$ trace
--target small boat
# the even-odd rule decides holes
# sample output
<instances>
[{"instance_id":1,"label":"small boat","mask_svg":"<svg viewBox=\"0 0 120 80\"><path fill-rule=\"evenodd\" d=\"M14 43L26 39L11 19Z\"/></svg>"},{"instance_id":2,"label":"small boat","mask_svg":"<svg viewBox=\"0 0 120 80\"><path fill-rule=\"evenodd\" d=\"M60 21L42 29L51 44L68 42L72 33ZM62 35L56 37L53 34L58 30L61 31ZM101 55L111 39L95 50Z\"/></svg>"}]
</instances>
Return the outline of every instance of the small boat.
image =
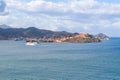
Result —
<instances>
[{"instance_id":1,"label":"small boat","mask_svg":"<svg viewBox=\"0 0 120 80\"><path fill-rule=\"evenodd\" d=\"M37 42L27 42L26 45L28 45L33 46L37 44Z\"/></svg>"},{"instance_id":2,"label":"small boat","mask_svg":"<svg viewBox=\"0 0 120 80\"><path fill-rule=\"evenodd\" d=\"M35 39L27 39L26 41L26 45L34 46L34 45L38 44L38 41Z\"/></svg>"}]
</instances>

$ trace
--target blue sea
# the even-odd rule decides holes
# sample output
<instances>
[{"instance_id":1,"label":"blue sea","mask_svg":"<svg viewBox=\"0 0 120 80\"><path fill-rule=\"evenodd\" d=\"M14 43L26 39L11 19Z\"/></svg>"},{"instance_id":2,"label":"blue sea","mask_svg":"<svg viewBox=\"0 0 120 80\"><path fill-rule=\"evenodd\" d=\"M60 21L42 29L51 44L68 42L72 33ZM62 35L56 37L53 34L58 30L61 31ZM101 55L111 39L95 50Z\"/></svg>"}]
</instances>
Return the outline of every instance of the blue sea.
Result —
<instances>
[{"instance_id":1,"label":"blue sea","mask_svg":"<svg viewBox=\"0 0 120 80\"><path fill-rule=\"evenodd\" d=\"M0 41L0 80L120 80L120 38L110 38L112 39L105 41L100 42L102 43L41 43L34 46L27 46L24 41L18 41L6 40Z\"/></svg>"}]
</instances>

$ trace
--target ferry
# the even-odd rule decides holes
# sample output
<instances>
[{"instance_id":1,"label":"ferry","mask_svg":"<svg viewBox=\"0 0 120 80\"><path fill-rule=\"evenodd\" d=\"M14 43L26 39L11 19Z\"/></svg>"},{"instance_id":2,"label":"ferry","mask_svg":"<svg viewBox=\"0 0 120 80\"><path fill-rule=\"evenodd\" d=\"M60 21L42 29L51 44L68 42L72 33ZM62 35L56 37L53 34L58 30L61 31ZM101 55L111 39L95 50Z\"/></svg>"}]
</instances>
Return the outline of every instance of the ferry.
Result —
<instances>
[{"instance_id":1,"label":"ferry","mask_svg":"<svg viewBox=\"0 0 120 80\"><path fill-rule=\"evenodd\" d=\"M26 42L26 46L27 45L33 46L37 44L37 42Z\"/></svg>"},{"instance_id":2,"label":"ferry","mask_svg":"<svg viewBox=\"0 0 120 80\"><path fill-rule=\"evenodd\" d=\"M29 40L26 40L26 45L34 46L35 45L39 43L35 40L31 40L33 39Z\"/></svg>"}]
</instances>

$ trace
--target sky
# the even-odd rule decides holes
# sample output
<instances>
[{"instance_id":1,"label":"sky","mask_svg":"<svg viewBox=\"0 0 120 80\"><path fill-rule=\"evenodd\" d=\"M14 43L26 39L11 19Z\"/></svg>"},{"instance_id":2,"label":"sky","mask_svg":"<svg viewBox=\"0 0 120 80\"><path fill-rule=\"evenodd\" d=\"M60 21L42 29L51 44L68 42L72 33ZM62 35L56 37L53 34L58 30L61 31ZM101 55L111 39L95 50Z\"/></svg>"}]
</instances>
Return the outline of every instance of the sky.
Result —
<instances>
[{"instance_id":1,"label":"sky","mask_svg":"<svg viewBox=\"0 0 120 80\"><path fill-rule=\"evenodd\" d=\"M109 36L120 37L120 0L0 0L0 25L5 24L11 26L15 28L19 28L36 27L40 29L46 29L56 31L62 31L75 32L82 33L82 32L94 34L100 33L104 33L108 35Z\"/></svg>"}]
</instances>

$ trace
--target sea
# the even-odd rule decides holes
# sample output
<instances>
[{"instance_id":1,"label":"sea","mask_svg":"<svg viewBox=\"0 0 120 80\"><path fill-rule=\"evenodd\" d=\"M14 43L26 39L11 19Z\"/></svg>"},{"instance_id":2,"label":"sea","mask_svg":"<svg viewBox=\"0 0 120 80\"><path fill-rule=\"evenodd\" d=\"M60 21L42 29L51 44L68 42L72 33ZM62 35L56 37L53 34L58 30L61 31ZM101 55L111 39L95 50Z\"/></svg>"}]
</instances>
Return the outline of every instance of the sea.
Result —
<instances>
[{"instance_id":1,"label":"sea","mask_svg":"<svg viewBox=\"0 0 120 80\"><path fill-rule=\"evenodd\" d=\"M110 38L110 40L103 41L99 43L40 43L34 46L29 46L23 41L3 40L0 41L0 80L120 80L120 38Z\"/></svg>"}]
</instances>

